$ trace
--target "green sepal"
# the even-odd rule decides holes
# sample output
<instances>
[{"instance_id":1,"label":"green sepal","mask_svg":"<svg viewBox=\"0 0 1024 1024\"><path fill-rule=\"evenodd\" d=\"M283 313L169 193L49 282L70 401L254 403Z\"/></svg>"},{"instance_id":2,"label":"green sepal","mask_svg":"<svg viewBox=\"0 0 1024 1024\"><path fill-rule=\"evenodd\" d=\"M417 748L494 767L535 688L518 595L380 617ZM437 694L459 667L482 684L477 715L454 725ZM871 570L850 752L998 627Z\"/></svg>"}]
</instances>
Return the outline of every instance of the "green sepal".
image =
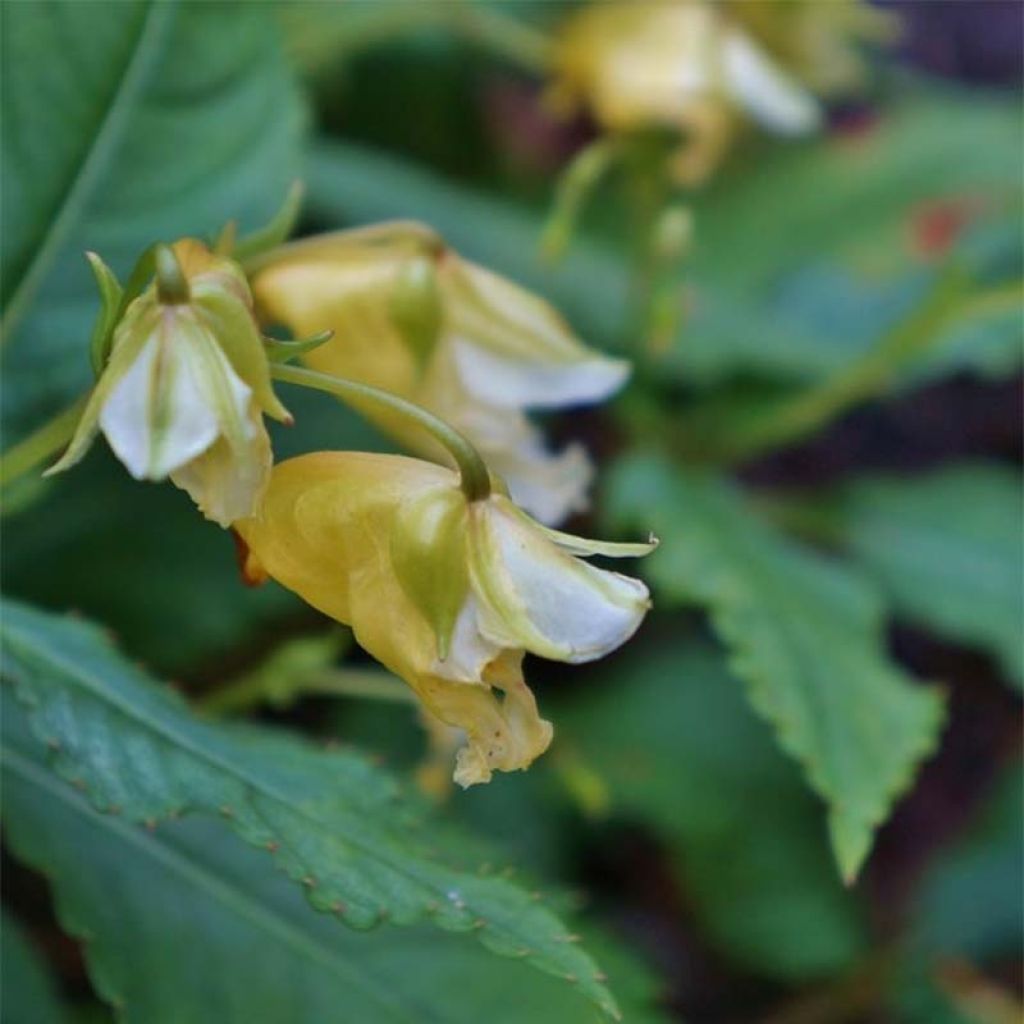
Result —
<instances>
[{"instance_id":1,"label":"green sepal","mask_svg":"<svg viewBox=\"0 0 1024 1024\"><path fill-rule=\"evenodd\" d=\"M229 220L224 225L213 241L211 248L216 255L226 257L231 257L236 248L237 240L237 221Z\"/></svg>"},{"instance_id":2,"label":"green sepal","mask_svg":"<svg viewBox=\"0 0 1024 1024\"><path fill-rule=\"evenodd\" d=\"M335 332L331 329L327 329L305 339L291 340L283 340L263 335L263 342L269 361L275 363L286 363L297 357L317 348L333 338Z\"/></svg>"},{"instance_id":3,"label":"green sepal","mask_svg":"<svg viewBox=\"0 0 1024 1024\"><path fill-rule=\"evenodd\" d=\"M425 365L433 351L441 332L444 316L443 300L437 278L434 259L426 255L411 258L403 263L391 288L388 299L388 310L391 321L400 334L421 367Z\"/></svg>"},{"instance_id":4,"label":"green sepal","mask_svg":"<svg viewBox=\"0 0 1024 1024\"><path fill-rule=\"evenodd\" d=\"M392 564L402 589L433 630L440 660L447 659L455 623L468 593L469 579L466 555L466 527L467 505L465 495L457 488L434 491L400 507L396 514L390 549Z\"/></svg>"},{"instance_id":5,"label":"green sepal","mask_svg":"<svg viewBox=\"0 0 1024 1024\"><path fill-rule=\"evenodd\" d=\"M290 187L279 209L265 226L238 240L230 254L233 259L241 264L283 244L293 231L297 222L305 190L303 182L296 180Z\"/></svg>"},{"instance_id":6,"label":"green sepal","mask_svg":"<svg viewBox=\"0 0 1024 1024\"><path fill-rule=\"evenodd\" d=\"M90 251L85 254L91 266L100 294L101 306L94 325L90 342L90 356L92 368L97 379L101 374L109 356L114 328L117 322L123 290L115 274L99 255Z\"/></svg>"}]
</instances>

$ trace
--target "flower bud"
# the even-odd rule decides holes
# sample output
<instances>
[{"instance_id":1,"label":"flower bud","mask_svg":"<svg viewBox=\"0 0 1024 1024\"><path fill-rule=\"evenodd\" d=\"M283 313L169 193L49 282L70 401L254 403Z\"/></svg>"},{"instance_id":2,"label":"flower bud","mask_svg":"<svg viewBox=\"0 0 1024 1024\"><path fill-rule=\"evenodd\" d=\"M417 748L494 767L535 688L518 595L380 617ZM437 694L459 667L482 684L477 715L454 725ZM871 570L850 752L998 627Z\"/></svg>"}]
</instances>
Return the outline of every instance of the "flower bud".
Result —
<instances>
[{"instance_id":1,"label":"flower bud","mask_svg":"<svg viewBox=\"0 0 1024 1024\"><path fill-rule=\"evenodd\" d=\"M229 260L214 255L200 242L188 238L157 254L157 281L130 303L114 329L111 350L66 453L48 472L66 471L83 457L98 430L102 431L119 459L136 479L171 480L189 493L206 516L223 526L252 513L268 479L272 458L262 413L287 422L291 418L273 393L266 354L252 311L251 296L242 270Z\"/></svg>"},{"instance_id":2,"label":"flower bud","mask_svg":"<svg viewBox=\"0 0 1024 1024\"><path fill-rule=\"evenodd\" d=\"M527 651L560 661L585 662L602 656L625 642L639 626L651 602L642 582L583 563L586 555L634 556L654 546L602 544L544 529L500 493L469 503L459 488L456 474L442 467L400 456L337 452L305 455L275 466L260 516L235 524L247 550L245 562L249 576L268 575L338 621L351 625L359 644L412 687L432 715L467 734L467 746L459 752L454 779L464 786L489 780L493 771L524 769L548 747L552 734L522 676L521 663Z\"/></svg>"},{"instance_id":3,"label":"flower bud","mask_svg":"<svg viewBox=\"0 0 1024 1024\"><path fill-rule=\"evenodd\" d=\"M628 376L628 364L587 350L549 304L507 280L442 249L424 245L424 230L414 225L380 225L381 237L371 242L362 234L327 236L288 246L255 275L254 290L262 314L301 335L332 328L335 337L302 358L314 369L381 387L432 411L465 435L506 482L514 498L542 521L555 523L583 506L591 472L588 459L577 445L555 455L546 450L541 435L525 416L527 408L558 408L601 400L616 390ZM382 413L374 418L378 425L416 453L432 458L445 458L432 442L406 421Z\"/></svg>"}]
</instances>

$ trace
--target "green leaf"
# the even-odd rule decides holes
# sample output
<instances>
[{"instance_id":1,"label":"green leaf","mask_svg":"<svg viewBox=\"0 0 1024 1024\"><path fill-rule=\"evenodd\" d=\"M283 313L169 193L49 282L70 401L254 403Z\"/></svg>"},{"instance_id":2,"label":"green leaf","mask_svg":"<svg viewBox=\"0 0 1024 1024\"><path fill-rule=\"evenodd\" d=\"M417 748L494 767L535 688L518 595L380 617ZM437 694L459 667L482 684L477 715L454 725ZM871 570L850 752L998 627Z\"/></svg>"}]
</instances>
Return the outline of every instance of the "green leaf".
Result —
<instances>
[{"instance_id":1,"label":"green leaf","mask_svg":"<svg viewBox=\"0 0 1024 1024\"><path fill-rule=\"evenodd\" d=\"M645 647L608 665L556 714L561 752L577 759L607 787L614 816L649 822L674 851L687 903L695 906L705 932L725 954L752 970L789 980L835 974L848 967L863 949L864 937L852 897L839 883L828 853L823 813L803 784L797 769L777 752L768 728L750 712L720 653L675 621L654 619Z\"/></svg>"},{"instance_id":2,"label":"green leaf","mask_svg":"<svg viewBox=\"0 0 1024 1024\"><path fill-rule=\"evenodd\" d=\"M1017 967L1024 938L1020 909L1024 902L1021 866L1024 861L1024 821L1022 817L1022 763L1015 758L1004 770L964 833L940 851L930 864L911 899L909 926L897 972L892 972L890 999L899 1020L912 1024L971 1024L980 1018L971 1009L988 1003L992 1020L1012 1020L1019 1012L1019 998L985 976L984 968L995 967L1002 978L1006 976L1001 966Z\"/></svg>"},{"instance_id":3,"label":"green leaf","mask_svg":"<svg viewBox=\"0 0 1024 1024\"><path fill-rule=\"evenodd\" d=\"M914 622L953 639L993 653L1006 674L1020 686L1024 685L1024 585L1020 576L1024 558L1024 483L1018 471L997 465L967 464L943 468L919 477L864 478L843 486L834 497L840 537L883 589L897 612Z\"/></svg>"},{"instance_id":4,"label":"green leaf","mask_svg":"<svg viewBox=\"0 0 1024 1024\"><path fill-rule=\"evenodd\" d=\"M67 1018L60 1001L55 980L51 976L48 965L28 935L5 910L0 918L2 937L0 943L0 972L4 982L0 990L0 1016L6 1024L66 1024Z\"/></svg>"},{"instance_id":5,"label":"green leaf","mask_svg":"<svg viewBox=\"0 0 1024 1024\"><path fill-rule=\"evenodd\" d=\"M682 343L673 352L679 373L707 382L749 372L801 382L836 373L910 312L931 286L943 260L921 249L917 236L926 217L965 216L965 230L952 249L987 281L1022 278L1021 235L1010 226L1018 219L1021 200L1019 153L1024 140L1014 101L1008 96L904 81L897 100L884 104L862 131L819 140L776 145L758 153L756 174L745 163L721 178L694 209L696 247L687 273L693 282L695 312ZM1020 365L1019 304L991 323L994 343L974 332L973 345L966 347L962 324L946 332L942 343L921 358L909 376L933 375L963 367L1004 375ZM722 309L709 283L739 304Z\"/></svg>"},{"instance_id":6,"label":"green leaf","mask_svg":"<svg viewBox=\"0 0 1024 1024\"><path fill-rule=\"evenodd\" d=\"M340 928L328 917L311 912L296 889L274 871L268 860L211 819L191 818L147 832L117 817L100 813L50 772L26 731L16 732L20 714L10 707L4 717L8 738L3 754L5 815L8 838L17 856L45 874L53 885L60 922L70 934L88 940L83 950L97 991L120 1010L120 1018L130 1023L203 1022L367 1021L378 1024L434 1022L521 1021L586 1024L597 1015L577 990L553 978L539 977L520 962L491 957L464 936L438 936L423 927L359 933Z\"/></svg>"},{"instance_id":7,"label":"green leaf","mask_svg":"<svg viewBox=\"0 0 1024 1024\"><path fill-rule=\"evenodd\" d=\"M229 217L257 225L276 209L290 181L295 178L305 118L298 91L280 51L269 9L257 5L181 4L130 0L112 9L103 3L63 1L3 6L4 48L2 170L5 227L2 259L6 286L4 324L10 351L5 353L4 406L8 439L33 427L75 397L89 384L89 330L98 301L83 251L96 250L122 276L150 242L215 231Z\"/></svg>"},{"instance_id":8,"label":"green leaf","mask_svg":"<svg viewBox=\"0 0 1024 1024\"><path fill-rule=\"evenodd\" d=\"M828 802L831 843L844 879L853 879L867 854L875 828L885 819L895 798L909 785L918 762L932 750L944 715L938 692L918 686L886 658L882 633L882 607L875 592L859 575L780 536L751 513L737 489L716 474L669 464L659 458L636 456L617 465L608 484L609 520L617 529L652 529L662 542L645 566L662 602L693 602L708 606L713 626L731 652L730 667L747 685L752 706L775 726L782 748L802 764L811 785Z\"/></svg>"},{"instance_id":9,"label":"green leaf","mask_svg":"<svg viewBox=\"0 0 1024 1024\"><path fill-rule=\"evenodd\" d=\"M1024 900L1024 810L1024 766L1017 758L1006 767L964 835L944 851L930 865L913 902L912 938L918 949L936 955L969 957L975 963L1017 957L1024 942L1024 922L1020 916Z\"/></svg>"},{"instance_id":10,"label":"green leaf","mask_svg":"<svg viewBox=\"0 0 1024 1024\"><path fill-rule=\"evenodd\" d=\"M246 842L269 849L278 868L307 887L311 904L356 928L367 929L385 920L408 926L428 919L447 931L472 931L485 947L565 978L611 1016L617 1010L590 957L566 940L566 928L544 907L508 880L448 866L427 845L438 838L423 830L419 805L404 798L395 783L354 753L317 751L291 738L261 731L218 727L194 717L172 692L159 689L139 671L124 662L97 628L6 602L3 608L4 671L30 715L32 733L50 747L55 771L88 793L94 806L129 822L157 822L189 811L223 816Z\"/></svg>"}]
</instances>

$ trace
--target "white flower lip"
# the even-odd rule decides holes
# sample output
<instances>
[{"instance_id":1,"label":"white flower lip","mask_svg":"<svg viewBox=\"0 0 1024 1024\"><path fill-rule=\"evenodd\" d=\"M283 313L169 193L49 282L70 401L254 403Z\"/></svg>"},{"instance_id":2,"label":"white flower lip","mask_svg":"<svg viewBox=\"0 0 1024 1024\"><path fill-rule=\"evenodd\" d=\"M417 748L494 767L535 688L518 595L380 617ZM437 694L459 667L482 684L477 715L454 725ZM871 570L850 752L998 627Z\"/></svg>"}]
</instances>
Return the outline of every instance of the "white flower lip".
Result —
<instances>
[{"instance_id":1,"label":"white flower lip","mask_svg":"<svg viewBox=\"0 0 1024 1024\"><path fill-rule=\"evenodd\" d=\"M219 434L218 418L205 402L181 348L154 334L146 343L131 366L115 385L100 412L99 424L116 455L136 479L160 480L206 450ZM158 420L165 420L158 428Z\"/></svg>"},{"instance_id":2,"label":"white flower lip","mask_svg":"<svg viewBox=\"0 0 1024 1024\"><path fill-rule=\"evenodd\" d=\"M206 452L223 432L225 419L232 416L244 424L253 394L214 343L204 355L195 346L205 345L205 339L193 338L194 325L160 322L124 375L117 381L99 413L99 424L114 451L135 478L159 481ZM218 380L207 379L214 368Z\"/></svg>"},{"instance_id":3,"label":"white flower lip","mask_svg":"<svg viewBox=\"0 0 1024 1024\"><path fill-rule=\"evenodd\" d=\"M630 363L597 355L570 361L547 361L511 356L481 347L462 337L454 337L453 342L457 369L466 389L482 400L497 406L525 408L560 407L596 402L612 394L624 384L630 373Z\"/></svg>"},{"instance_id":4,"label":"white flower lip","mask_svg":"<svg viewBox=\"0 0 1024 1024\"><path fill-rule=\"evenodd\" d=\"M640 580L588 565L565 551L507 500L497 495L477 510L471 525L470 556L471 582L480 604L480 628L485 637L502 646L523 648L541 656L570 663L582 663L600 658L631 638L650 606L649 591Z\"/></svg>"},{"instance_id":5,"label":"white flower lip","mask_svg":"<svg viewBox=\"0 0 1024 1024\"><path fill-rule=\"evenodd\" d=\"M814 98L785 74L742 32L732 28L726 35L722 43L723 84L727 92L757 121L769 130L788 135L797 135L811 132L820 125L821 112Z\"/></svg>"}]
</instances>

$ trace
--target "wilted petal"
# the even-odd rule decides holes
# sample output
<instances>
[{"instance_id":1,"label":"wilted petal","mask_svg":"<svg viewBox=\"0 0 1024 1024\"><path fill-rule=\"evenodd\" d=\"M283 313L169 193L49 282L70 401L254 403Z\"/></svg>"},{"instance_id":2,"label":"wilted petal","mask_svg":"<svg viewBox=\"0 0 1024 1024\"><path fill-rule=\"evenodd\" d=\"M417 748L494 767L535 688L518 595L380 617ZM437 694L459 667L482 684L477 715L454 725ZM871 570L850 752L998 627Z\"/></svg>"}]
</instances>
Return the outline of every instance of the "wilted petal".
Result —
<instances>
[{"instance_id":1,"label":"wilted petal","mask_svg":"<svg viewBox=\"0 0 1024 1024\"><path fill-rule=\"evenodd\" d=\"M258 409L253 403L248 418L248 437L244 444L234 447L223 435L205 452L169 475L175 485L187 491L205 517L224 527L255 512L268 483L272 460L270 440Z\"/></svg>"}]
</instances>

